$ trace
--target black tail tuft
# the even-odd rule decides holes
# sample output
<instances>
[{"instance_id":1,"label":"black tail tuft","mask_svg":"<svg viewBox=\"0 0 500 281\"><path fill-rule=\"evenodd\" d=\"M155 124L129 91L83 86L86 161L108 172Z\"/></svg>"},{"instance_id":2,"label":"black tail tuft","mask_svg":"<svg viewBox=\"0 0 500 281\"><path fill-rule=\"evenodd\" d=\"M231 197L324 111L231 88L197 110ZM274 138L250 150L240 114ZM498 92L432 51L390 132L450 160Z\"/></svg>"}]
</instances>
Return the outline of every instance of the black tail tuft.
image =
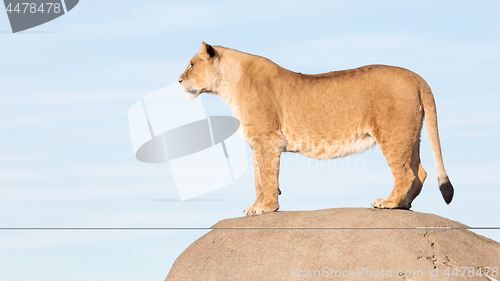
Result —
<instances>
[{"instance_id":1,"label":"black tail tuft","mask_svg":"<svg viewBox=\"0 0 500 281\"><path fill-rule=\"evenodd\" d=\"M439 186L441 193L446 203L449 204L452 200L454 193L454 189L451 183L447 177L446 180L440 183Z\"/></svg>"}]
</instances>

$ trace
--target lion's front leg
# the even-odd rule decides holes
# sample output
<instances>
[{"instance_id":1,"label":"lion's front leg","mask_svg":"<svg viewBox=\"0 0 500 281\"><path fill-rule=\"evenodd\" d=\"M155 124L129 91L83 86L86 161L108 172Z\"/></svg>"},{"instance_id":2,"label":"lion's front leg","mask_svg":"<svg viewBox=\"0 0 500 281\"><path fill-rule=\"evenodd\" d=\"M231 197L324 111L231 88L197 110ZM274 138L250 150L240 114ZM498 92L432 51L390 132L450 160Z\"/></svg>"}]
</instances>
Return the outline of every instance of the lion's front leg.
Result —
<instances>
[{"instance_id":1,"label":"lion's front leg","mask_svg":"<svg viewBox=\"0 0 500 281\"><path fill-rule=\"evenodd\" d=\"M247 215L253 215L255 211L255 207L262 204L264 198L264 194L261 181L258 163L256 159L256 154L252 150L253 162L255 176L255 180L256 198L255 203L247 207L244 212Z\"/></svg>"},{"instance_id":2,"label":"lion's front leg","mask_svg":"<svg viewBox=\"0 0 500 281\"><path fill-rule=\"evenodd\" d=\"M260 180L263 192L263 196L262 203L255 205L254 212L257 215L268 212L272 212L278 210L279 206L278 200L279 190L278 177L279 171L279 167L281 151L277 151L277 149L273 149L272 151L265 151L262 156L257 155L257 160L259 167Z\"/></svg>"},{"instance_id":3,"label":"lion's front leg","mask_svg":"<svg viewBox=\"0 0 500 281\"><path fill-rule=\"evenodd\" d=\"M279 207L278 200L278 195L281 193L279 189L278 180L280 157L282 149L282 140L269 140L261 142L257 137L252 146L255 174L257 198L255 203L246 208L245 214L250 215L258 215L263 213L276 211Z\"/></svg>"}]
</instances>

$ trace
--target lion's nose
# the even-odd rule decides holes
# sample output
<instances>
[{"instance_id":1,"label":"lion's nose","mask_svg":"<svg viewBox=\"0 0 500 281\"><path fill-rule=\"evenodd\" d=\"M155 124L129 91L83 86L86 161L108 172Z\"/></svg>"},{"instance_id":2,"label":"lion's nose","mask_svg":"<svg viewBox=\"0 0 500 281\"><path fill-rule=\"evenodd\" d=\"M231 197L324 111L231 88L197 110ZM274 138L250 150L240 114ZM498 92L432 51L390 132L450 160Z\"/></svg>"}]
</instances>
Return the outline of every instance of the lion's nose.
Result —
<instances>
[{"instance_id":1,"label":"lion's nose","mask_svg":"<svg viewBox=\"0 0 500 281\"><path fill-rule=\"evenodd\" d=\"M182 84L183 80L181 79L179 79L179 84Z\"/></svg>"}]
</instances>

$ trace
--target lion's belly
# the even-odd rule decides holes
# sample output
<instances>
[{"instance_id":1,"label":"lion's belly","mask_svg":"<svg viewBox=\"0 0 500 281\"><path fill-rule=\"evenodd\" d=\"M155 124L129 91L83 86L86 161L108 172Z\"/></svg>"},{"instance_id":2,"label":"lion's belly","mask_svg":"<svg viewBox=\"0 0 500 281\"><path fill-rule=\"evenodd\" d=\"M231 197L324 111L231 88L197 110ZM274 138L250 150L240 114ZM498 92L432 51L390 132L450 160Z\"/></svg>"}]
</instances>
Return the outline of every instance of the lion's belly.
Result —
<instances>
[{"instance_id":1,"label":"lion's belly","mask_svg":"<svg viewBox=\"0 0 500 281\"><path fill-rule=\"evenodd\" d=\"M362 152L374 146L376 142L374 138L367 134L366 134L340 140L314 140L305 141L289 140L286 149L290 152L296 152L308 157L319 159L329 159L341 157Z\"/></svg>"}]
</instances>

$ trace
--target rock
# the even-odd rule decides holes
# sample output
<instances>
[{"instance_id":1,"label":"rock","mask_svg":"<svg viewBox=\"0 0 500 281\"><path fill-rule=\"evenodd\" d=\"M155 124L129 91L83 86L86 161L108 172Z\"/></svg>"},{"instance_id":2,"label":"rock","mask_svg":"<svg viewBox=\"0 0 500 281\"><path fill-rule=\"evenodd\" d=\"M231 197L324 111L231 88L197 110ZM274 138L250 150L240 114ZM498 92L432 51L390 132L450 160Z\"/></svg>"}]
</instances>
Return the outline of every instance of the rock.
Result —
<instances>
[{"instance_id":1,"label":"rock","mask_svg":"<svg viewBox=\"0 0 500 281\"><path fill-rule=\"evenodd\" d=\"M358 208L342 208L311 211L276 212L257 216L236 218L223 220L214 225L214 229L193 243L177 258L165 280L296 280L311 276L308 280L350 277L356 280L385 280L389 277L404 280L428 280L459 279L499 280L498 271L500 264L500 244L466 229L466 225L435 215L403 210L389 210ZM496 275L492 268L488 271L491 279L484 276L488 267L496 267Z\"/></svg>"}]
</instances>

